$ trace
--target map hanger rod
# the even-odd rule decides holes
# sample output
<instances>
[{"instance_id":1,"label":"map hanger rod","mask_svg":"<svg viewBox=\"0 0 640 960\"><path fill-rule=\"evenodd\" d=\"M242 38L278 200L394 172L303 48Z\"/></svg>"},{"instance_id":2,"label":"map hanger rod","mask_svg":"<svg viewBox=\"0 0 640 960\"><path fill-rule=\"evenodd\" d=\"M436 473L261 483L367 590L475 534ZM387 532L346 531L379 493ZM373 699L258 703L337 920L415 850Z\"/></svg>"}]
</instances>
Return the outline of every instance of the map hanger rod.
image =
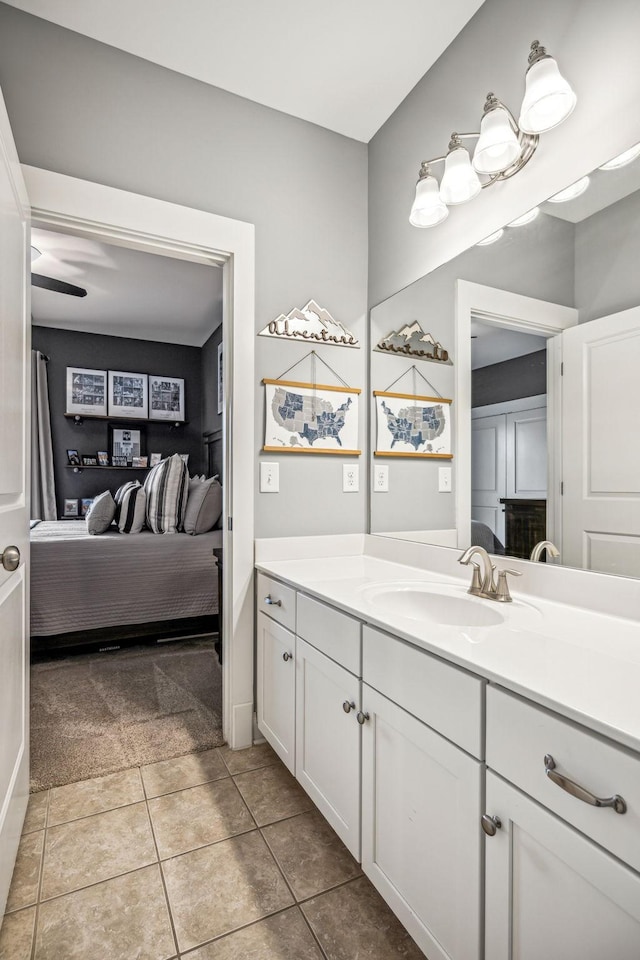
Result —
<instances>
[{"instance_id":1,"label":"map hanger rod","mask_svg":"<svg viewBox=\"0 0 640 960\"><path fill-rule=\"evenodd\" d=\"M320 356L319 356L315 350L311 350L282 373L277 379L281 380L292 370L304 362L307 358L311 357L311 382L314 387L317 383L316 376L316 360L319 360L333 375L340 382L346 387L348 387L347 382Z\"/></svg>"},{"instance_id":2,"label":"map hanger rod","mask_svg":"<svg viewBox=\"0 0 640 960\"><path fill-rule=\"evenodd\" d=\"M442 395L424 375L420 371L414 363L412 366L405 371L390 384L386 389L386 391L390 391L393 386L410 373L413 373L413 385L414 395L416 392L416 387L415 382L416 374L420 376L431 390L433 391L437 397L444 399Z\"/></svg>"}]
</instances>

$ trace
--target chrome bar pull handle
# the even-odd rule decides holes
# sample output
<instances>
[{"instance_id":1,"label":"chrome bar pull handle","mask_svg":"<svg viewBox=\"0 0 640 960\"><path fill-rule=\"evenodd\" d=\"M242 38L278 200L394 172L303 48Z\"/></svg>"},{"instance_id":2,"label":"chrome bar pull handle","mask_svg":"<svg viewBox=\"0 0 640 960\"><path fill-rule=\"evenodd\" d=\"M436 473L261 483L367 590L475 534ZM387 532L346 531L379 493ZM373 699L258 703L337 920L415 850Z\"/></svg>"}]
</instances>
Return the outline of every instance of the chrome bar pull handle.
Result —
<instances>
[{"instance_id":1,"label":"chrome bar pull handle","mask_svg":"<svg viewBox=\"0 0 640 960\"><path fill-rule=\"evenodd\" d=\"M267 595L264 599L265 604L270 605L281 607L283 602L279 599L275 600L270 596L272 595Z\"/></svg>"},{"instance_id":2,"label":"chrome bar pull handle","mask_svg":"<svg viewBox=\"0 0 640 960\"><path fill-rule=\"evenodd\" d=\"M282 657L285 662L288 662L289 660L293 660L293 654L286 652L284 652Z\"/></svg>"},{"instance_id":3,"label":"chrome bar pull handle","mask_svg":"<svg viewBox=\"0 0 640 960\"><path fill-rule=\"evenodd\" d=\"M551 781L572 796L584 802L597 807L612 807L617 814L624 814L627 810L627 804L621 796L617 794L607 798L600 798L584 787L556 771L556 764L552 755L547 754L544 758L545 773Z\"/></svg>"}]
</instances>

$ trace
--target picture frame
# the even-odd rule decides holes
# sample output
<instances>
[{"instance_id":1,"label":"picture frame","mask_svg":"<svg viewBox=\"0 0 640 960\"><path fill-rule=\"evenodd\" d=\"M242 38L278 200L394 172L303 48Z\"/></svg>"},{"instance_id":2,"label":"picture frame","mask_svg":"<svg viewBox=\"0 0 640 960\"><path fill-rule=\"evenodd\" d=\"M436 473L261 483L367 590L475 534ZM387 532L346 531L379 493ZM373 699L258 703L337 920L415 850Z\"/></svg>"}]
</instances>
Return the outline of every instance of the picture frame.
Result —
<instances>
[{"instance_id":1,"label":"picture frame","mask_svg":"<svg viewBox=\"0 0 640 960\"><path fill-rule=\"evenodd\" d=\"M220 416L223 412L224 406L224 374L223 351L223 344L222 342L218 345L217 352L217 385L218 389L217 398L217 411Z\"/></svg>"},{"instance_id":2,"label":"picture frame","mask_svg":"<svg viewBox=\"0 0 640 960\"><path fill-rule=\"evenodd\" d=\"M82 498L80 501L80 516L84 518L87 516L94 501L94 498Z\"/></svg>"},{"instance_id":3,"label":"picture frame","mask_svg":"<svg viewBox=\"0 0 640 960\"><path fill-rule=\"evenodd\" d=\"M78 518L78 499L64 499L64 509L63 516L66 518Z\"/></svg>"},{"instance_id":4,"label":"picture frame","mask_svg":"<svg viewBox=\"0 0 640 960\"><path fill-rule=\"evenodd\" d=\"M148 378L147 374L108 370L108 416L125 419L148 419Z\"/></svg>"},{"instance_id":5,"label":"picture frame","mask_svg":"<svg viewBox=\"0 0 640 960\"><path fill-rule=\"evenodd\" d=\"M349 387L297 382L264 378L262 382L265 387L265 426L263 451L269 452L305 454L330 454L344 456L361 456L361 451L358 446L359 432L359 400L362 389Z\"/></svg>"},{"instance_id":6,"label":"picture frame","mask_svg":"<svg viewBox=\"0 0 640 960\"><path fill-rule=\"evenodd\" d=\"M75 416L107 416L107 371L68 365L66 369L66 415Z\"/></svg>"},{"instance_id":7,"label":"picture frame","mask_svg":"<svg viewBox=\"0 0 640 960\"><path fill-rule=\"evenodd\" d=\"M151 467L155 466L161 462L162 458L162 454L157 452L153 453L153 451L150 455L150 465Z\"/></svg>"},{"instance_id":8,"label":"picture frame","mask_svg":"<svg viewBox=\"0 0 640 960\"><path fill-rule=\"evenodd\" d=\"M97 451L97 460L99 466L109 466L109 456L108 451Z\"/></svg>"},{"instance_id":9,"label":"picture frame","mask_svg":"<svg viewBox=\"0 0 640 960\"><path fill-rule=\"evenodd\" d=\"M149 384L149 419L162 421L185 422L185 380L174 376L149 374L148 378Z\"/></svg>"},{"instance_id":10,"label":"picture frame","mask_svg":"<svg viewBox=\"0 0 640 960\"><path fill-rule=\"evenodd\" d=\"M109 424L109 445L113 466L131 466L134 458L138 458L143 455L145 432L143 428Z\"/></svg>"},{"instance_id":11,"label":"picture frame","mask_svg":"<svg viewBox=\"0 0 640 960\"><path fill-rule=\"evenodd\" d=\"M140 469L146 469L148 466L148 457L145 455L141 456L137 456L133 457L132 462L132 467Z\"/></svg>"},{"instance_id":12,"label":"picture frame","mask_svg":"<svg viewBox=\"0 0 640 960\"><path fill-rule=\"evenodd\" d=\"M98 466L98 460L97 456L89 455L82 455L81 459L82 461L82 466Z\"/></svg>"},{"instance_id":13,"label":"picture frame","mask_svg":"<svg viewBox=\"0 0 640 960\"><path fill-rule=\"evenodd\" d=\"M78 450L67 449L66 454L67 452L68 464L70 466L81 466L81 459Z\"/></svg>"},{"instance_id":14,"label":"picture frame","mask_svg":"<svg viewBox=\"0 0 640 960\"><path fill-rule=\"evenodd\" d=\"M446 398L382 391L373 391L376 411L376 440L374 457L393 457L443 459L449 460L453 459L451 432L451 399Z\"/></svg>"}]
</instances>

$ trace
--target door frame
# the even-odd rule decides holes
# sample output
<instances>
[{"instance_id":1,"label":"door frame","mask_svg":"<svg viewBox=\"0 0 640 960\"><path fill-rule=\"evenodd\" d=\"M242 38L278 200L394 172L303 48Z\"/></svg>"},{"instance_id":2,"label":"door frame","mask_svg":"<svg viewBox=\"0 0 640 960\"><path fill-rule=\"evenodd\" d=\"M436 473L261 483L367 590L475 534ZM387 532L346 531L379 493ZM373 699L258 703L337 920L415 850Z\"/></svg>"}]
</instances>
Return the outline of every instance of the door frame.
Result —
<instances>
[{"instance_id":1,"label":"door frame","mask_svg":"<svg viewBox=\"0 0 640 960\"><path fill-rule=\"evenodd\" d=\"M474 317L493 326L543 336L548 339L547 396L547 411L549 464L547 489L549 526L548 530L556 536L561 527L559 520L561 512L560 492L561 464L558 454L561 448L561 399L560 380L561 346L558 336L562 331L578 324L578 311L573 308L458 279L455 294L455 354L454 455L456 466L456 522L458 547L464 549L470 545L471 503L471 321Z\"/></svg>"},{"instance_id":2,"label":"door frame","mask_svg":"<svg viewBox=\"0 0 640 960\"><path fill-rule=\"evenodd\" d=\"M233 750L251 745L253 730L253 584L254 542L254 405L250 396L247 400L246 383L254 381L255 285L255 225L211 213L29 166L21 165L31 206L32 222L146 251L198 262L223 266L223 361L226 399L223 427L223 437L227 478L223 488L223 686L223 735Z\"/></svg>"}]
</instances>

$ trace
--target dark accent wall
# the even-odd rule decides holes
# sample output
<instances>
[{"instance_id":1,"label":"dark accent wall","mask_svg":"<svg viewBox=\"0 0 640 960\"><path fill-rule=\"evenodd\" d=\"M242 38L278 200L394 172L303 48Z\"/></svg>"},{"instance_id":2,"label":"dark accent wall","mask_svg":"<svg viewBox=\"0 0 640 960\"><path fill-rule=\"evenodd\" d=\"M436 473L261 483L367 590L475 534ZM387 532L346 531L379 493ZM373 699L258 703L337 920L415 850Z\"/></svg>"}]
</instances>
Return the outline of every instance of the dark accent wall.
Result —
<instances>
[{"instance_id":1,"label":"dark accent wall","mask_svg":"<svg viewBox=\"0 0 640 960\"><path fill-rule=\"evenodd\" d=\"M477 369L472 372L472 407L476 407L534 396L546 394L547 390L546 367L546 349L517 358Z\"/></svg>"},{"instance_id":2,"label":"dark accent wall","mask_svg":"<svg viewBox=\"0 0 640 960\"><path fill-rule=\"evenodd\" d=\"M204 344L201 351L202 377L202 426L205 448L205 473L212 476L216 474L222 478L224 474L222 429L223 425L223 415L218 413L218 347L222 340L223 334L222 322Z\"/></svg>"},{"instance_id":3,"label":"dark accent wall","mask_svg":"<svg viewBox=\"0 0 640 960\"><path fill-rule=\"evenodd\" d=\"M67 468L66 449L77 449L80 454L94 455L99 450L109 450L109 420L86 420L78 426L64 416L66 408L66 369L68 365L97 369L174 375L185 380L186 424L176 428L165 422L139 424L146 432L145 453L158 452L165 456L176 452L189 454L190 474L203 472L201 361L201 348L33 326L32 331L32 346L49 357L48 374L55 475L58 515L62 516L64 499L92 497L107 489L114 490L128 480L137 478L142 482L147 472L106 468L102 470L89 469L77 474Z\"/></svg>"}]
</instances>

